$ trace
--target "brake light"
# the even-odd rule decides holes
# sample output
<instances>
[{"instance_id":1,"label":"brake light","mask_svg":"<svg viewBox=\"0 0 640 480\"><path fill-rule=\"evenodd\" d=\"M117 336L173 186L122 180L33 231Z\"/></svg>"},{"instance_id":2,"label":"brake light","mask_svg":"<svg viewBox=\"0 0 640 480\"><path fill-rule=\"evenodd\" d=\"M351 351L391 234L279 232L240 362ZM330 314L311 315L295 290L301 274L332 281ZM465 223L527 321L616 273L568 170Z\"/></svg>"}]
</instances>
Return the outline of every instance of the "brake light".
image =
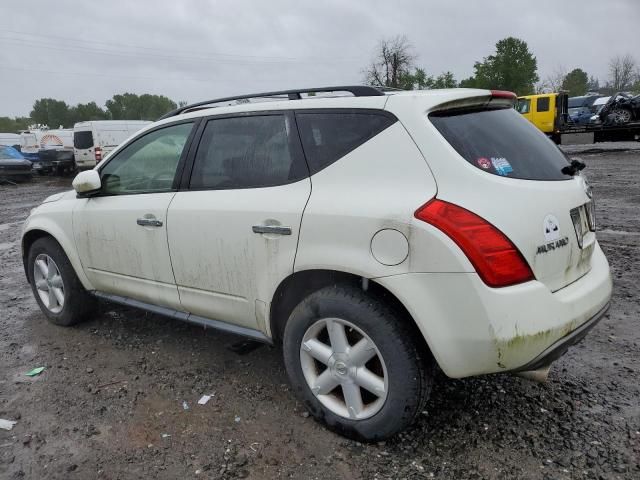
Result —
<instances>
[{"instance_id":1,"label":"brake light","mask_svg":"<svg viewBox=\"0 0 640 480\"><path fill-rule=\"evenodd\" d=\"M499 98L515 100L517 97L515 93L513 92L501 90L491 90L491 96L494 98Z\"/></svg>"},{"instance_id":2,"label":"brake light","mask_svg":"<svg viewBox=\"0 0 640 480\"><path fill-rule=\"evenodd\" d=\"M494 226L479 216L461 207L435 198L419 208L415 213L415 217L436 227L448 236L458 245L468 258L483 281L490 287L503 287L532 280L535 278L528 264L520 252L506 236Z\"/></svg>"},{"instance_id":3,"label":"brake light","mask_svg":"<svg viewBox=\"0 0 640 480\"><path fill-rule=\"evenodd\" d=\"M95 147L94 151L95 157L96 162L99 163L101 160L102 162L102 152L101 147Z\"/></svg>"}]
</instances>

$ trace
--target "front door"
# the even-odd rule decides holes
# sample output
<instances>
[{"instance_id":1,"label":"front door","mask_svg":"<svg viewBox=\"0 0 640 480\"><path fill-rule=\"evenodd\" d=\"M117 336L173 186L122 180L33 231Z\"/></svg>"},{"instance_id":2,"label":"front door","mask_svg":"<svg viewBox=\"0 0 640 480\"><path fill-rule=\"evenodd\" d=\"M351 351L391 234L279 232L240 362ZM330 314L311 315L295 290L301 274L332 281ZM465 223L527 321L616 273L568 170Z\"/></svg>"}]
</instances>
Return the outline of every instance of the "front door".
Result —
<instances>
[{"instance_id":1,"label":"front door","mask_svg":"<svg viewBox=\"0 0 640 480\"><path fill-rule=\"evenodd\" d=\"M98 195L78 202L73 214L74 234L83 268L96 290L123 296L158 305L179 308L180 304L167 244L167 209L175 194L180 167L186 156L186 147L194 122L186 122L154 130L136 139L126 147L115 154L100 170L102 188Z\"/></svg>"},{"instance_id":2,"label":"front door","mask_svg":"<svg viewBox=\"0 0 640 480\"><path fill-rule=\"evenodd\" d=\"M279 282L292 273L302 214L311 191L311 184L291 114L277 113L260 114L210 119L206 125L195 157L188 189L177 193L169 208L168 225L169 246L183 310L200 316L223 321L265 332L265 320L269 302Z\"/></svg>"}]
</instances>

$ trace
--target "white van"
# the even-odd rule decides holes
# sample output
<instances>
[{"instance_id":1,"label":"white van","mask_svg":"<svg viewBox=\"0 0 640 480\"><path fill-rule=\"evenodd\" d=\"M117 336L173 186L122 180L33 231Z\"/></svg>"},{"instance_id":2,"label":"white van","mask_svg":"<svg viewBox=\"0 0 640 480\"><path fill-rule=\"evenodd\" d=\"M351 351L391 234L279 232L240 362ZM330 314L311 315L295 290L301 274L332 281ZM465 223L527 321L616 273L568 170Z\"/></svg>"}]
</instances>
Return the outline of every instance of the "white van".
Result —
<instances>
[{"instance_id":1,"label":"white van","mask_svg":"<svg viewBox=\"0 0 640 480\"><path fill-rule=\"evenodd\" d=\"M76 123L74 126L74 149L76 164L78 168L92 168L101 161L122 142L152 122L139 120L107 120L103 121L89 121Z\"/></svg>"},{"instance_id":2,"label":"white van","mask_svg":"<svg viewBox=\"0 0 640 480\"><path fill-rule=\"evenodd\" d=\"M7 146L12 146L10 147L19 146L20 144L20 135L13 133L0 133L0 145Z\"/></svg>"}]
</instances>

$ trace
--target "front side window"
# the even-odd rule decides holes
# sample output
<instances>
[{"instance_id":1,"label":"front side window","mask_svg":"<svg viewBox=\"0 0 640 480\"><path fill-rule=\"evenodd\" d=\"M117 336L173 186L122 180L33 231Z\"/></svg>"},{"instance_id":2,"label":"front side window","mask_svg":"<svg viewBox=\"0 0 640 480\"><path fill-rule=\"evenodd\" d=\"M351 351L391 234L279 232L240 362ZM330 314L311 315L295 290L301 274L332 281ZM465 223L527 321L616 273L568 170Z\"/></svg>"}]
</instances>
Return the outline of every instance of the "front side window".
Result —
<instances>
[{"instance_id":1,"label":"front side window","mask_svg":"<svg viewBox=\"0 0 640 480\"><path fill-rule=\"evenodd\" d=\"M550 101L549 97L543 97L537 99L537 111L540 112L544 112L549 111Z\"/></svg>"},{"instance_id":2,"label":"front side window","mask_svg":"<svg viewBox=\"0 0 640 480\"><path fill-rule=\"evenodd\" d=\"M133 194L171 191L178 164L194 123L183 123L156 130L135 140L114 156L101 170L102 194Z\"/></svg>"},{"instance_id":3,"label":"front side window","mask_svg":"<svg viewBox=\"0 0 640 480\"><path fill-rule=\"evenodd\" d=\"M385 129L397 120L393 117L381 113L359 112L335 112L310 113L297 112L296 117L305 154L312 175L335 162Z\"/></svg>"},{"instance_id":4,"label":"front side window","mask_svg":"<svg viewBox=\"0 0 640 480\"><path fill-rule=\"evenodd\" d=\"M198 148L190 181L190 189L232 189L255 188L282 185L294 182L306 176L307 170L303 160L299 156L294 154L288 120L282 113L272 115L258 115L213 119L207 123Z\"/></svg>"},{"instance_id":5,"label":"front side window","mask_svg":"<svg viewBox=\"0 0 640 480\"><path fill-rule=\"evenodd\" d=\"M519 101L518 102L516 107L518 112L522 114L526 114L530 112L530 107L531 99L522 98L517 100Z\"/></svg>"}]
</instances>

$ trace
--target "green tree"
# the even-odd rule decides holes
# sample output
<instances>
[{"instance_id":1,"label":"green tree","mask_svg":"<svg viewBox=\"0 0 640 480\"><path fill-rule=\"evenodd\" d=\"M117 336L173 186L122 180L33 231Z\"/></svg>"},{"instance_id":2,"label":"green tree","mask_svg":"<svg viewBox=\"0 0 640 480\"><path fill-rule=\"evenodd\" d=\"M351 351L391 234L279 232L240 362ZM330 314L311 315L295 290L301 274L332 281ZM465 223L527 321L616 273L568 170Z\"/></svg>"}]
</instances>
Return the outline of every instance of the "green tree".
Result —
<instances>
[{"instance_id":1,"label":"green tree","mask_svg":"<svg viewBox=\"0 0 640 480\"><path fill-rule=\"evenodd\" d=\"M31 123L33 123L31 119L27 117L17 117L13 118L7 117L0 117L0 132L9 133L19 133L20 130L26 130Z\"/></svg>"},{"instance_id":2,"label":"green tree","mask_svg":"<svg viewBox=\"0 0 640 480\"><path fill-rule=\"evenodd\" d=\"M79 104L69 109L69 124L72 125L78 122L94 120L101 120L108 119L108 116L106 112L94 102L90 102L85 104Z\"/></svg>"},{"instance_id":3,"label":"green tree","mask_svg":"<svg viewBox=\"0 0 640 480\"><path fill-rule=\"evenodd\" d=\"M38 124L43 124L48 126L51 128L57 128L60 126L69 126L69 108L66 102L49 98L44 98L35 101L33 105L33 109L30 114L31 119Z\"/></svg>"},{"instance_id":4,"label":"green tree","mask_svg":"<svg viewBox=\"0 0 640 480\"><path fill-rule=\"evenodd\" d=\"M448 71L441 74L435 78L431 87L436 89L445 88L456 88L458 85L452 72Z\"/></svg>"},{"instance_id":5,"label":"green tree","mask_svg":"<svg viewBox=\"0 0 640 480\"><path fill-rule=\"evenodd\" d=\"M537 73L537 59L530 51L525 41L512 37L508 37L497 42L495 54L485 57L482 62L475 62L474 67L475 73L473 77L463 80L459 85L465 87L476 88L510 90L518 94L528 94L533 92L535 83L539 80Z\"/></svg>"},{"instance_id":6,"label":"green tree","mask_svg":"<svg viewBox=\"0 0 640 480\"><path fill-rule=\"evenodd\" d=\"M565 90L569 92L569 96L581 96L587 93L588 89L589 81L587 73L580 68L576 68L567 74L564 79L562 83L562 90Z\"/></svg>"},{"instance_id":7,"label":"green tree","mask_svg":"<svg viewBox=\"0 0 640 480\"><path fill-rule=\"evenodd\" d=\"M115 120L127 119L132 120L155 120L169 111L177 108L177 104L166 96L146 94L140 95L128 93L114 95L114 97L106 102L106 108L110 117Z\"/></svg>"}]
</instances>

